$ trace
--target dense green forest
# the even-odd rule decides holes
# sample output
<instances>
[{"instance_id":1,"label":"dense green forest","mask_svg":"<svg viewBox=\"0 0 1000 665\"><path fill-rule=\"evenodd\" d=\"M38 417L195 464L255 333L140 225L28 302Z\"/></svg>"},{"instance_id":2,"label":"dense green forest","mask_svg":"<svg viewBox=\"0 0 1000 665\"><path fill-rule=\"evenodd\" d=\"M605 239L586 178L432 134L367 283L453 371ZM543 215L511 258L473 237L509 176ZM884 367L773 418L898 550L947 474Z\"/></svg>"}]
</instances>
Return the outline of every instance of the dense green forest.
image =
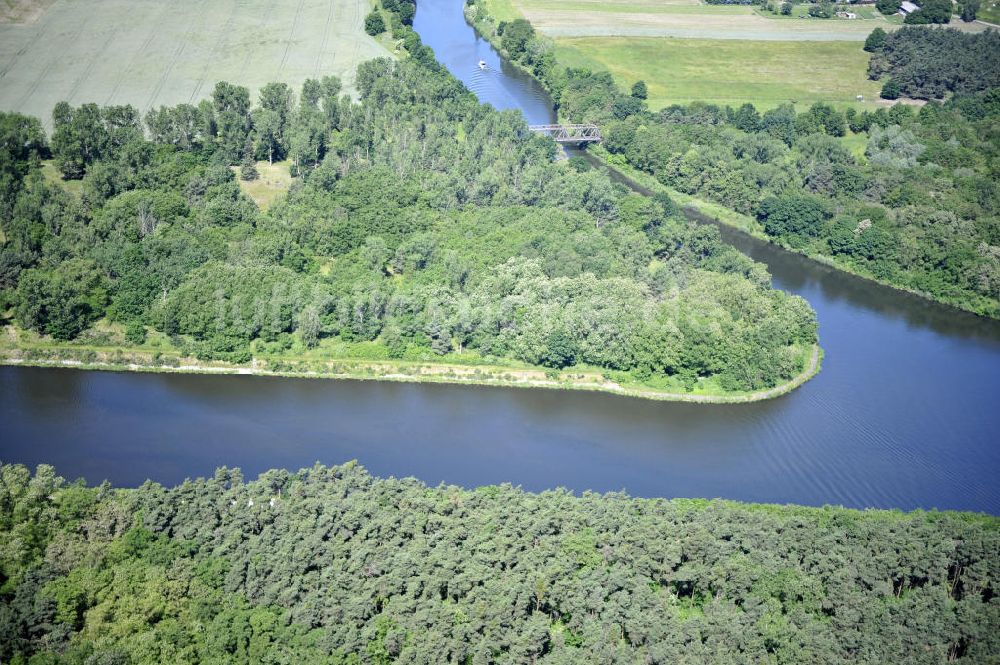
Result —
<instances>
[{"instance_id":1,"label":"dense green forest","mask_svg":"<svg viewBox=\"0 0 1000 665\"><path fill-rule=\"evenodd\" d=\"M994 588L1000 572L1000 522L997 518L955 513L909 513L750 505L722 501L634 499L619 494L575 496L562 490L533 494L508 486L429 488L414 479L374 479L356 465L269 472L248 483L235 469L169 489L150 483L131 491L65 482L44 465L33 475L22 466L0 466L0 658L5 663L54 664L241 663L888 663L993 662L1000 649L1000 610Z\"/></svg>"},{"instance_id":2,"label":"dense green forest","mask_svg":"<svg viewBox=\"0 0 1000 665\"><path fill-rule=\"evenodd\" d=\"M872 53L869 65L869 76L874 80L889 76L885 87L892 92L888 97L892 99L902 96L918 99L941 99L952 93L969 94L1000 87L1000 32L991 29L979 34L964 33L952 28L932 29L905 27L897 31L885 33L877 29L866 43L866 50Z\"/></svg>"},{"instance_id":3,"label":"dense green forest","mask_svg":"<svg viewBox=\"0 0 1000 665\"><path fill-rule=\"evenodd\" d=\"M359 103L341 94L337 79L308 80L297 95L286 84L268 84L253 104L248 89L223 82L201 104L154 109L142 119L133 107L57 106L49 142L37 120L10 114L0 116L4 147L0 263L0 303L19 325L63 341L75 338L101 317L124 327L126 338L140 344L151 329L167 335L186 355L244 363L255 354L308 349L326 341L371 342L366 352L378 358L421 359L465 352L554 368L593 366L627 380L692 389L700 379L729 392L771 387L799 374L816 338L815 314L801 298L773 290L766 269L721 242L717 230L684 221L667 197L643 198L575 162L554 163L555 143L529 133L521 115L483 107L416 42L409 46L419 55L400 62L374 60L358 68ZM254 160L288 160L295 180L289 193L263 213L242 193L237 177L254 178ZM43 174L39 161L50 154L63 178L80 180L78 197Z\"/></svg>"},{"instance_id":4,"label":"dense green forest","mask_svg":"<svg viewBox=\"0 0 1000 665\"><path fill-rule=\"evenodd\" d=\"M636 85L630 95L617 87L609 73L559 67L550 45L523 19L497 25L496 43L513 59L534 74L550 90L563 118L600 124L606 149L674 190L712 201L759 220L765 234L788 248L832 259L836 265L986 316L1000 317L1000 90L997 79L1000 36L993 31L971 36L953 30L909 28L870 39L873 72L893 74L889 84L901 94L934 97L953 91L963 94L917 108L900 104L872 111L838 110L820 102L801 112L788 103L762 113L750 103L737 109L701 103L647 111L643 86Z\"/></svg>"}]
</instances>

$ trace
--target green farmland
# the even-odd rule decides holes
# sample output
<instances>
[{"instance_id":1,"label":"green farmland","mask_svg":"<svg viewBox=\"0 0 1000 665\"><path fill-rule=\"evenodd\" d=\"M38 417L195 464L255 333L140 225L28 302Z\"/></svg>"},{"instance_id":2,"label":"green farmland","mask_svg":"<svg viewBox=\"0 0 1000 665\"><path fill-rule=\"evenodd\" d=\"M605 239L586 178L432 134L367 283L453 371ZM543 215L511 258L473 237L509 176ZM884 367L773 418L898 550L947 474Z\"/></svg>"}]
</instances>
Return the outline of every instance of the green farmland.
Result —
<instances>
[{"instance_id":1,"label":"green farmland","mask_svg":"<svg viewBox=\"0 0 1000 665\"><path fill-rule=\"evenodd\" d=\"M36 115L48 123L52 107L62 99L71 103L132 104L143 112L152 107L192 102L209 96L216 81L225 80L255 89L269 81L282 81L296 86L307 78L331 74L340 76L350 90L357 63L388 53L377 41L363 33L362 22L371 5L370 0L299 0L275 3L262 0L213 0L209 2L152 0L134 2L123 0L58 0L28 21L0 22L0 109Z\"/></svg>"},{"instance_id":2,"label":"green farmland","mask_svg":"<svg viewBox=\"0 0 1000 665\"><path fill-rule=\"evenodd\" d=\"M737 106L749 100L762 110L787 102L810 104L816 101L832 102L839 106L858 105L856 95L864 95L864 106L875 107L881 85L865 76L868 56L857 42L833 41L822 42L722 40L594 37L557 40L557 58L564 65L610 71L621 86L629 87L638 80L646 81L649 91L649 107L656 110L670 104L700 101Z\"/></svg>"}]
</instances>

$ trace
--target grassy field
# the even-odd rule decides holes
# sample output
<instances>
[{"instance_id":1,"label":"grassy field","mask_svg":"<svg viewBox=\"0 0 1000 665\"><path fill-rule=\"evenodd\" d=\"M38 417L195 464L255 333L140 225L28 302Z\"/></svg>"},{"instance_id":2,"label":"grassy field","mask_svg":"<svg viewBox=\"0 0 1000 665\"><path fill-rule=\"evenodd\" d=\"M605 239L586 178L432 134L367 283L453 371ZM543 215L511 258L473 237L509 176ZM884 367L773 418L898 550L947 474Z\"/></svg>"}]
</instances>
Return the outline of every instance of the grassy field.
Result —
<instances>
[{"instance_id":1,"label":"grassy field","mask_svg":"<svg viewBox=\"0 0 1000 665\"><path fill-rule=\"evenodd\" d=\"M389 53L362 30L363 20L373 0L297 0L276 3L266 0L140 0L57 0L44 10L45 1L0 0L8 8L18 5L18 15L30 13L31 5L44 9L33 21L0 21L0 108L40 116L48 125L51 109L57 102L113 104L130 103L143 111L158 105L194 102L209 96L216 81L224 80L245 85L253 90L270 81L284 81L297 86L306 78L330 74L341 76L350 91L357 63Z\"/></svg>"},{"instance_id":2,"label":"grassy field","mask_svg":"<svg viewBox=\"0 0 1000 665\"><path fill-rule=\"evenodd\" d=\"M50 185L58 186L62 188L79 199L82 195L82 180L64 180L54 160L46 160L42 162L42 173L46 182Z\"/></svg>"},{"instance_id":3,"label":"grassy field","mask_svg":"<svg viewBox=\"0 0 1000 665\"><path fill-rule=\"evenodd\" d=\"M486 10L488 14L497 21L510 21L523 16L519 10L514 6L511 0L478 0Z\"/></svg>"},{"instance_id":4,"label":"grassy field","mask_svg":"<svg viewBox=\"0 0 1000 665\"><path fill-rule=\"evenodd\" d=\"M818 101L857 106L856 95L864 95L867 105L875 108L881 84L866 79L868 56L857 43L840 41L818 42L796 42L599 37L557 39L557 59L567 66L607 69L626 90L637 80L645 80L648 86L650 108L656 109L672 103L686 103L697 100L734 105L749 101L763 109L790 101L806 104Z\"/></svg>"},{"instance_id":5,"label":"grassy field","mask_svg":"<svg viewBox=\"0 0 1000 665\"><path fill-rule=\"evenodd\" d=\"M871 8L862 6L858 19L818 19L807 17L808 5L796 5L790 18L754 6L708 5L695 0L480 0L486 12L499 21L525 16L539 32L555 40L557 59L564 65L610 71L625 89L641 78L648 84L650 108L655 109L671 104L698 101L735 105L750 101L763 110L788 101L807 105L820 100L841 107L876 108L881 84L867 79L868 54L862 50L862 43L876 26L891 31L900 26ZM958 22L955 28L975 32L988 28L982 23L966 24Z\"/></svg>"},{"instance_id":6,"label":"grassy field","mask_svg":"<svg viewBox=\"0 0 1000 665\"><path fill-rule=\"evenodd\" d=\"M277 198L288 191L292 181L289 169L291 162L287 160L270 164L266 161L257 161L256 166L259 176L256 180L247 182L239 178L239 167L232 167L235 172L242 191L255 201L260 209L266 211Z\"/></svg>"}]
</instances>

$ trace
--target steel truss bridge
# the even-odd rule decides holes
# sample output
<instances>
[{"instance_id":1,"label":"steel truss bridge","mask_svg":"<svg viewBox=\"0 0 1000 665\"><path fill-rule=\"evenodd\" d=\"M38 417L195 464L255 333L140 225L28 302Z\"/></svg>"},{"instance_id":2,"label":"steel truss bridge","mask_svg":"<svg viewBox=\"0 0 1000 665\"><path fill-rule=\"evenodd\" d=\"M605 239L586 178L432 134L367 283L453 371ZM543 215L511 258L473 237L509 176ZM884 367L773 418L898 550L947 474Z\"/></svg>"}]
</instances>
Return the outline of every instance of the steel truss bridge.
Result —
<instances>
[{"instance_id":1,"label":"steel truss bridge","mask_svg":"<svg viewBox=\"0 0 1000 665\"><path fill-rule=\"evenodd\" d=\"M549 136L559 143L580 144L602 141L599 126L592 124L546 124L544 125L530 125L528 130Z\"/></svg>"}]
</instances>

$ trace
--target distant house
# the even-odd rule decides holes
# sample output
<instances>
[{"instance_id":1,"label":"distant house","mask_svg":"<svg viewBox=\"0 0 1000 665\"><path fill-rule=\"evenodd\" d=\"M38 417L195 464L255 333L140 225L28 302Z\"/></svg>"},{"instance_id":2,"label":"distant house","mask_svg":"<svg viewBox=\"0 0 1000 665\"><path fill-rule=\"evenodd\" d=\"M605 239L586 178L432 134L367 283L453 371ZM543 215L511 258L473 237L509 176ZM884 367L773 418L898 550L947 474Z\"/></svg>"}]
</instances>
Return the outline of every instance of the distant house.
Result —
<instances>
[{"instance_id":1,"label":"distant house","mask_svg":"<svg viewBox=\"0 0 1000 665\"><path fill-rule=\"evenodd\" d=\"M840 11L836 12L836 17L847 19L857 19L857 14L852 12L846 11Z\"/></svg>"},{"instance_id":2,"label":"distant house","mask_svg":"<svg viewBox=\"0 0 1000 665\"><path fill-rule=\"evenodd\" d=\"M907 15L920 9L919 6L907 0L903 0L900 6L899 13L903 15Z\"/></svg>"}]
</instances>

